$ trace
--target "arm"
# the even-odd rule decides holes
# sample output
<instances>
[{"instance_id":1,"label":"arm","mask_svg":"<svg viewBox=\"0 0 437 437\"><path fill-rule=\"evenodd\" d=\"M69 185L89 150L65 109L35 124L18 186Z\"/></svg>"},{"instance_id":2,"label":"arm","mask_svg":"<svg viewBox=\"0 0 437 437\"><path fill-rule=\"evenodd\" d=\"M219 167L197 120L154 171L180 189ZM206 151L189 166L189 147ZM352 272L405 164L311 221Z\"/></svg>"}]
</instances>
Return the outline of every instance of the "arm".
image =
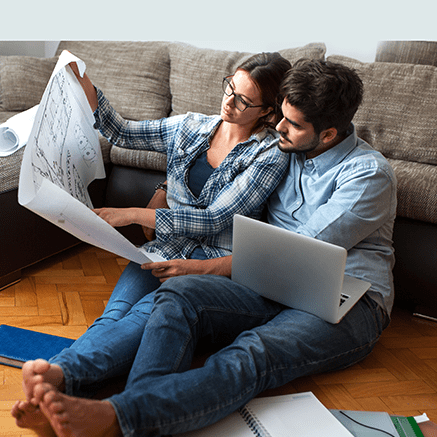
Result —
<instances>
[{"instance_id":1,"label":"arm","mask_svg":"<svg viewBox=\"0 0 437 437\"><path fill-rule=\"evenodd\" d=\"M389 168L371 163L356 167L352 166L337 177L335 183L335 189L327 202L321 205L297 228L296 232L323 240L343 247L348 250L354 247L394 217L396 210L396 184L392 173Z\"/></svg>"},{"instance_id":2,"label":"arm","mask_svg":"<svg viewBox=\"0 0 437 437\"><path fill-rule=\"evenodd\" d=\"M158 189L152 198L146 208L154 209L154 210L162 208L167 209L169 208L167 202L166 197L166 193L163 189ZM154 240L156 236L154 228L150 228L143 225L143 231L145 236L148 241Z\"/></svg>"},{"instance_id":3,"label":"arm","mask_svg":"<svg viewBox=\"0 0 437 437\"><path fill-rule=\"evenodd\" d=\"M69 63L72 70L83 89L93 112L98 115L96 121L102 135L106 137L111 143L121 147L143 150L154 150L165 154L167 150L167 144L172 138L179 127L179 120L183 117L172 117L167 126L162 126L161 120L131 121L124 120L111 106L101 91L96 89L89 78L86 73L81 78L76 62Z\"/></svg>"},{"instance_id":4,"label":"arm","mask_svg":"<svg viewBox=\"0 0 437 437\"><path fill-rule=\"evenodd\" d=\"M155 229L155 210L148 208L137 208L133 207L131 208L101 208L93 210L95 213L113 227L120 227L132 224L138 224L145 227Z\"/></svg>"},{"instance_id":5,"label":"arm","mask_svg":"<svg viewBox=\"0 0 437 437\"><path fill-rule=\"evenodd\" d=\"M228 256L224 257L204 260L188 259L184 260L178 259L163 262L153 263L147 263L141 266L142 269L147 270L151 270L153 275L158 278L161 282L165 282L169 278L177 276L194 274L199 275L207 274L231 277L232 261L232 256Z\"/></svg>"},{"instance_id":6,"label":"arm","mask_svg":"<svg viewBox=\"0 0 437 437\"><path fill-rule=\"evenodd\" d=\"M154 239L155 219L155 208L168 208L166 201L166 193L162 190L157 190L146 208L137 208L133 207L129 208L106 208L106 207L93 210L95 213L113 227L120 227L132 224L139 224L143 227L143 231L147 239L150 241Z\"/></svg>"}]
</instances>

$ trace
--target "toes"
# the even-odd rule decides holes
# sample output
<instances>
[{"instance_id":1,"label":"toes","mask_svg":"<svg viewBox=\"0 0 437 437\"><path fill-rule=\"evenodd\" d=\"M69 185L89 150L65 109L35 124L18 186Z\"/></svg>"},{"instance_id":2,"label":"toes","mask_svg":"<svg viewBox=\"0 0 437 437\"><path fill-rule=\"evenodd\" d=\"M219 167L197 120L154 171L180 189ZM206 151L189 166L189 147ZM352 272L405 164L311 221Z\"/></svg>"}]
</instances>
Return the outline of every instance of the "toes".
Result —
<instances>
[{"instance_id":1,"label":"toes","mask_svg":"<svg viewBox=\"0 0 437 437\"><path fill-rule=\"evenodd\" d=\"M37 405L41 402L46 394L52 391L53 391L53 387L51 384L44 382L40 382L34 386L33 395L33 397L31 403L36 406Z\"/></svg>"},{"instance_id":2,"label":"toes","mask_svg":"<svg viewBox=\"0 0 437 437\"><path fill-rule=\"evenodd\" d=\"M34 361L33 370L34 368L34 373L41 374L46 373L50 368L50 363L45 360L41 359L38 359Z\"/></svg>"},{"instance_id":3,"label":"toes","mask_svg":"<svg viewBox=\"0 0 437 437\"><path fill-rule=\"evenodd\" d=\"M44 407L46 411L50 413L50 415L55 415L59 417L65 412L65 408L63 400L63 395L52 386L46 383L42 384L41 391L44 391L41 402L41 408Z\"/></svg>"},{"instance_id":4,"label":"toes","mask_svg":"<svg viewBox=\"0 0 437 437\"><path fill-rule=\"evenodd\" d=\"M20 401L17 401L13 406L11 410L11 413L14 418L18 419L21 417L22 413L21 409L20 408Z\"/></svg>"}]
</instances>

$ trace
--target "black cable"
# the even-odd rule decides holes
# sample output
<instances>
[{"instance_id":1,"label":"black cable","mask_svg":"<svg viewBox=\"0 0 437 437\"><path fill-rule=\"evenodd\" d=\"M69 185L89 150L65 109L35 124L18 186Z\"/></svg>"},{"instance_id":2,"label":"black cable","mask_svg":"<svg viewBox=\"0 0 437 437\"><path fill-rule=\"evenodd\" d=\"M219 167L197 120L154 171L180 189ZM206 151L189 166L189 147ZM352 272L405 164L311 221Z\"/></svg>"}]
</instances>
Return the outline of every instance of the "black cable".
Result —
<instances>
[{"instance_id":1,"label":"black cable","mask_svg":"<svg viewBox=\"0 0 437 437\"><path fill-rule=\"evenodd\" d=\"M342 411L338 411L341 413L339 414L342 414L350 420L361 426L377 431L384 433L392 437L397 437L392 434L384 430L373 427L370 426L359 422L356 420L352 418Z\"/></svg>"}]
</instances>

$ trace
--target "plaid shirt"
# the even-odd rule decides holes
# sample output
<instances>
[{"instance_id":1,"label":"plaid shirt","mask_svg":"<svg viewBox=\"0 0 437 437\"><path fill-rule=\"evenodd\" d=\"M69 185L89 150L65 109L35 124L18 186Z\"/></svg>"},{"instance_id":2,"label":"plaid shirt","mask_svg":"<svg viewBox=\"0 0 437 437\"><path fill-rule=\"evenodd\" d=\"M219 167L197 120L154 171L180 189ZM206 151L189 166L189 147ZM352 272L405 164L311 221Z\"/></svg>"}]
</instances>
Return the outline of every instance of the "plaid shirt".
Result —
<instances>
[{"instance_id":1,"label":"plaid shirt","mask_svg":"<svg viewBox=\"0 0 437 437\"><path fill-rule=\"evenodd\" d=\"M156 120L140 121L126 121L112 108L102 92L98 90L99 106L95 114L97 123L101 133L113 144L119 147L138 150L153 150L167 154L167 181L168 185L167 200L170 209L156 209L156 240L148 243L144 246L147 251L157 253L167 259L188 258L194 249L200 245L209 259L231 254L233 215L239 214L259 219L266 201L285 174L290 158L276 147L278 136L276 132L268 129L253 135L246 141L237 145L213 172L206 182L199 196L195 197L187 186L188 172L198 156L209 148L209 140L221 122L220 116L208 116L193 113Z\"/></svg>"}]
</instances>

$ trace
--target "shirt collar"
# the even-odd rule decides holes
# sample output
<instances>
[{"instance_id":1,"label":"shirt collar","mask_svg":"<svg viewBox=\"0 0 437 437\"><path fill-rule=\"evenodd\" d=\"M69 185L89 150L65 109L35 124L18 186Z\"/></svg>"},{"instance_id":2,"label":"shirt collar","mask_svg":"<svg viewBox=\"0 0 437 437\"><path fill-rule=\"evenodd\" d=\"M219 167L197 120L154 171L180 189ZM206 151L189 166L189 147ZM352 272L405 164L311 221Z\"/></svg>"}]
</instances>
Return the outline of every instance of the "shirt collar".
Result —
<instances>
[{"instance_id":1,"label":"shirt collar","mask_svg":"<svg viewBox=\"0 0 437 437\"><path fill-rule=\"evenodd\" d=\"M358 139L355 127L352 122L348 130L349 135L345 139L335 146L318 156L312 159L312 161L317 171L320 175L323 174L341 162L351 151L355 149Z\"/></svg>"}]
</instances>

